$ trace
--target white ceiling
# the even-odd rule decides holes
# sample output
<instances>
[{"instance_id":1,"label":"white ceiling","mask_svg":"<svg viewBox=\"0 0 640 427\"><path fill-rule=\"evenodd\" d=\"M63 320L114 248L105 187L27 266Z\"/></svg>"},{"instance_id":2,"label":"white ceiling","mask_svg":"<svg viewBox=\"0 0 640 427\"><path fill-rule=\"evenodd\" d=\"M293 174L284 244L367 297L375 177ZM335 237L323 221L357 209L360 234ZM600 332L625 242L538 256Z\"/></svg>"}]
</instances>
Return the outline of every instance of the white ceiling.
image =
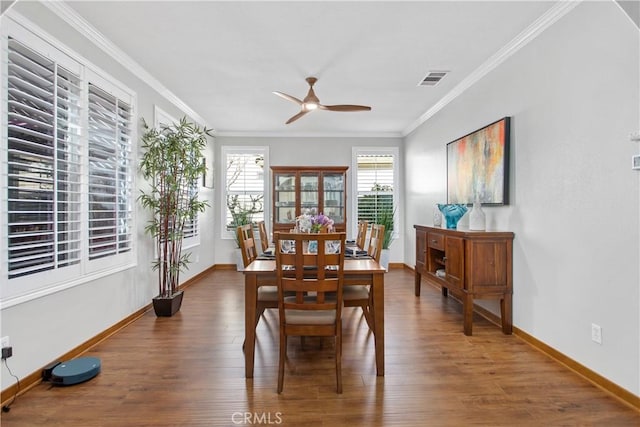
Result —
<instances>
[{"instance_id":1,"label":"white ceiling","mask_svg":"<svg viewBox=\"0 0 640 427\"><path fill-rule=\"evenodd\" d=\"M461 91L479 70L487 69L487 62L533 26L557 2L523 1L470 2L454 1L295 2L201 1L73 1L69 6L194 111L199 118L221 135L365 135L398 136L407 134L431 111L453 94ZM372 106L371 112L342 112L316 111L289 125L284 122L300 110L295 104L273 95L271 91L280 91L302 99L307 91L306 76L317 76L316 93L323 104L359 104ZM430 70L451 71L436 87L419 87L419 83Z\"/></svg>"}]
</instances>

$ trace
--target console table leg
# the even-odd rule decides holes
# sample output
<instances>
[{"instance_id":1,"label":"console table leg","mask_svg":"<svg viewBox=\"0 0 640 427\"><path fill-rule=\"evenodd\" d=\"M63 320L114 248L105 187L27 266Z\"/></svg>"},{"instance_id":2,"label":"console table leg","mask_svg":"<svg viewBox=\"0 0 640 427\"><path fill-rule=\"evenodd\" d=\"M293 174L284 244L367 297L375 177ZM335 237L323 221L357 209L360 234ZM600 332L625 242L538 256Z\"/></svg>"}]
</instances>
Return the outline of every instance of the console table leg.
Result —
<instances>
[{"instance_id":1,"label":"console table leg","mask_svg":"<svg viewBox=\"0 0 640 427\"><path fill-rule=\"evenodd\" d=\"M472 334L473 312L473 295L465 294L463 301L463 312L464 334L470 337Z\"/></svg>"},{"instance_id":2,"label":"console table leg","mask_svg":"<svg viewBox=\"0 0 640 427\"><path fill-rule=\"evenodd\" d=\"M420 296L421 288L421 275L422 274L418 273L418 269L416 266L414 281L415 279L414 288L415 296L419 297Z\"/></svg>"},{"instance_id":3,"label":"console table leg","mask_svg":"<svg viewBox=\"0 0 640 427\"><path fill-rule=\"evenodd\" d=\"M501 312L501 316L502 330L504 334L512 334L512 295L508 294L503 297L500 302Z\"/></svg>"}]
</instances>

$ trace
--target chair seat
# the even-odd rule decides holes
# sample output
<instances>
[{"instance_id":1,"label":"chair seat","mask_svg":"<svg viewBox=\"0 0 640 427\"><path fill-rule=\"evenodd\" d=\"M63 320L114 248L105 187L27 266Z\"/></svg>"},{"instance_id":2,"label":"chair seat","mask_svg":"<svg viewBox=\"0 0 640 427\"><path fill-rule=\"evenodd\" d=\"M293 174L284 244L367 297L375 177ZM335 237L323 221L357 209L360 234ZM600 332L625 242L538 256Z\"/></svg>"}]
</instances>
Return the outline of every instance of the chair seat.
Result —
<instances>
[{"instance_id":1,"label":"chair seat","mask_svg":"<svg viewBox=\"0 0 640 427\"><path fill-rule=\"evenodd\" d=\"M278 301L278 290L277 286L261 286L258 288L258 292L257 299L260 301Z\"/></svg>"},{"instance_id":2,"label":"chair seat","mask_svg":"<svg viewBox=\"0 0 640 427\"><path fill-rule=\"evenodd\" d=\"M368 286L362 285L345 285L343 288L343 300L365 299L369 299L369 291Z\"/></svg>"},{"instance_id":3,"label":"chair seat","mask_svg":"<svg viewBox=\"0 0 640 427\"><path fill-rule=\"evenodd\" d=\"M285 310L286 320L287 318L287 324L304 325L331 325L335 322L336 314L335 310L314 311L308 310L295 310Z\"/></svg>"},{"instance_id":4,"label":"chair seat","mask_svg":"<svg viewBox=\"0 0 640 427\"><path fill-rule=\"evenodd\" d=\"M335 322L336 314L336 310L305 310L285 309L285 315L288 324L305 325L317 325L332 324ZM285 302L296 302L296 296L286 296L284 299ZM310 302L314 302L316 297L309 295L304 297L304 300Z\"/></svg>"}]
</instances>

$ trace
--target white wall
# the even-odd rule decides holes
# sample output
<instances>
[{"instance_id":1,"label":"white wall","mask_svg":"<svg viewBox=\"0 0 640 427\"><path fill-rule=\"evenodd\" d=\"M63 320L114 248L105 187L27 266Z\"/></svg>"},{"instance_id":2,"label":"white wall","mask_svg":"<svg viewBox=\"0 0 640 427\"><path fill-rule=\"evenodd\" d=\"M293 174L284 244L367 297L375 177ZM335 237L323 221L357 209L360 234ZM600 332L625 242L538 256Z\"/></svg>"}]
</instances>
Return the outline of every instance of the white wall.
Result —
<instances>
[{"instance_id":1,"label":"white wall","mask_svg":"<svg viewBox=\"0 0 640 427\"><path fill-rule=\"evenodd\" d=\"M353 178L351 167L352 161L352 147L356 146L367 147L400 147L402 143L401 138L351 138L329 137L324 138L282 137L246 137L220 136L216 139L216 184L215 197L217 206L225 206L223 190L220 185L225 168L221 163L223 159L220 152L222 146L268 146L270 166L349 166L347 173L348 186L347 191L347 220L350 227L354 222L355 215L350 205L354 199L350 183ZM215 229L215 264L236 264L236 243L230 238L222 238L222 224L217 221ZM404 262L404 233L400 233L398 241L394 241L390 248L390 262ZM401 190L397 200L399 211L398 217L400 230L404 229L403 217L401 213L404 203ZM355 230L348 230L348 236L355 236ZM267 224L268 231L271 232L271 220ZM404 185L401 181L399 185L400 190ZM399 159L401 169L402 171L402 159ZM217 211L217 217L222 216Z\"/></svg>"},{"instance_id":2,"label":"white wall","mask_svg":"<svg viewBox=\"0 0 640 427\"><path fill-rule=\"evenodd\" d=\"M433 204L446 202L446 143L507 115L512 117L510 206L485 209L490 227L515 232L514 251L514 325L631 392L640 395L640 245L640 172L631 170L631 156L639 151L638 143L630 142L629 133L640 129L640 47L638 30L613 2L586 2L581 4L416 130L405 139L406 224L430 224ZM405 244L407 264L415 263L413 230L408 228ZM602 326L602 346L591 341L591 323ZM488 301L482 305L499 315L498 305Z\"/></svg>"},{"instance_id":3,"label":"white wall","mask_svg":"<svg viewBox=\"0 0 640 427\"><path fill-rule=\"evenodd\" d=\"M153 250L151 239L144 234L144 226L150 215L136 205L136 229L137 267L53 294L3 309L0 315L0 336L10 336L13 354L9 364L14 374L21 378L37 371L60 356L107 329L129 315L151 302L151 298L158 294L156 275L151 269ZM176 118L185 115L121 65L108 57L40 4L33 2L17 2L9 13L18 12L70 48L101 68L137 93L138 117L144 117L148 123L153 123L153 106L157 105ZM192 263L189 271L182 275L182 282L214 264L213 237L214 207L201 216L201 246L192 250ZM3 367L1 386L3 390L15 382ZM213 190L201 188L201 196L213 206ZM138 187L145 185L139 175L137 181ZM206 152L213 156L213 142ZM138 128L138 136L143 131ZM137 189L134 198L139 194Z\"/></svg>"}]
</instances>

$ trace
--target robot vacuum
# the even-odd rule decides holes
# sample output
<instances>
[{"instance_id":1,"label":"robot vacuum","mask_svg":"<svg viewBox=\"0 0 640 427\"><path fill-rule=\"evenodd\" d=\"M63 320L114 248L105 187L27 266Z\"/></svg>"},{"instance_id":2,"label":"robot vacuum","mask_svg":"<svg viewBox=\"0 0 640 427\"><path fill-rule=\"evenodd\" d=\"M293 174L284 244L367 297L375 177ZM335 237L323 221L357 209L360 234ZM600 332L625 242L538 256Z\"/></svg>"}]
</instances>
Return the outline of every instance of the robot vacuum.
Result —
<instances>
[{"instance_id":1,"label":"robot vacuum","mask_svg":"<svg viewBox=\"0 0 640 427\"><path fill-rule=\"evenodd\" d=\"M93 357L83 357L60 363L52 370L50 380L52 384L59 385L71 385L81 383L91 379L98 375L101 369L101 364L100 359Z\"/></svg>"}]
</instances>

